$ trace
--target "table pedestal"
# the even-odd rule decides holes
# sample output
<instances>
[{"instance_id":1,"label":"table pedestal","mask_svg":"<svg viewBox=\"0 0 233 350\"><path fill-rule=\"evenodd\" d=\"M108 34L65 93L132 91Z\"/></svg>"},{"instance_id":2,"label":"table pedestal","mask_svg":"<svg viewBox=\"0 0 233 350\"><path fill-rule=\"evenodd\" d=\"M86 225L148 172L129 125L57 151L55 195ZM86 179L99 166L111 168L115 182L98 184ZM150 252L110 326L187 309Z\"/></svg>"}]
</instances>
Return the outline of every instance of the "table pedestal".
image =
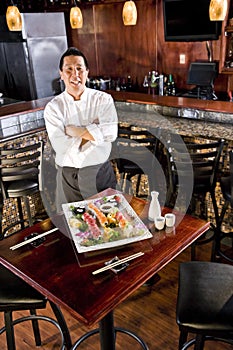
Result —
<instances>
[{"instance_id":1,"label":"table pedestal","mask_svg":"<svg viewBox=\"0 0 233 350\"><path fill-rule=\"evenodd\" d=\"M79 345L89 337L97 333L99 333L100 337L100 340L101 350L115 350L116 333L119 332L126 334L134 338L141 346L143 350L149 350L148 346L146 344L139 336L132 332L123 328L119 327L114 327L114 321L113 312L109 312L99 323L99 328L93 330L89 332L88 332L76 341L71 350L73 350L77 349Z\"/></svg>"}]
</instances>

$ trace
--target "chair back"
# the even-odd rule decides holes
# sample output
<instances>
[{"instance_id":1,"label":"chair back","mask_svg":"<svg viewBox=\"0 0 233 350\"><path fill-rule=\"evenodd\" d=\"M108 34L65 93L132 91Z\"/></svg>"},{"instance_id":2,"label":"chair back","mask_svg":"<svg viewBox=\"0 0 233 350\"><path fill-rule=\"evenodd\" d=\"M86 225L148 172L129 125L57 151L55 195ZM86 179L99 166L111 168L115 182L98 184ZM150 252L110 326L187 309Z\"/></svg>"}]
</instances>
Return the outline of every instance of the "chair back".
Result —
<instances>
[{"instance_id":1,"label":"chair back","mask_svg":"<svg viewBox=\"0 0 233 350\"><path fill-rule=\"evenodd\" d=\"M220 160L225 142L225 140L221 139L220 140L206 143L186 143L187 148L190 154L192 160L194 175L194 185L197 186L202 183L211 190L215 190L214 189L216 185L219 168Z\"/></svg>"},{"instance_id":2,"label":"chair back","mask_svg":"<svg viewBox=\"0 0 233 350\"><path fill-rule=\"evenodd\" d=\"M8 189L10 185L15 182L20 181L34 181L38 182L38 187L40 183L40 175L41 177L40 168L41 160L43 149L43 143L44 142L40 141L35 144L21 147L13 148L8 148L4 147L0 148L0 181L2 194L4 199L8 198Z\"/></svg>"},{"instance_id":3,"label":"chair back","mask_svg":"<svg viewBox=\"0 0 233 350\"><path fill-rule=\"evenodd\" d=\"M126 168L139 171L137 172L142 174L144 170L151 166L152 161L154 156L155 156L158 143L158 138L156 137L154 131L153 133L145 129L142 129L135 126L129 125L131 126L119 126L118 131L118 137L116 143L116 161L119 172L120 173L128 172Z\"/></svg>"},{"instance_id":4,"label":"chair back","mask_svg":"<svg viewBox=\"0 0 233 350\"><path fill-rule=\"evenodd\" d=\"M182 186L182 190L188 190L194 193L202 193L203 195L208 192L213 193L216 185L220 161L221 156L225 142L223 139L205 142L199 141L191 142L190 138L182 137L179 135L171 133L167 133L166 140L164 143L166 156L167 165L168 197L168 202L171 201L178 189Z\"/></svg>"}]
</instances>

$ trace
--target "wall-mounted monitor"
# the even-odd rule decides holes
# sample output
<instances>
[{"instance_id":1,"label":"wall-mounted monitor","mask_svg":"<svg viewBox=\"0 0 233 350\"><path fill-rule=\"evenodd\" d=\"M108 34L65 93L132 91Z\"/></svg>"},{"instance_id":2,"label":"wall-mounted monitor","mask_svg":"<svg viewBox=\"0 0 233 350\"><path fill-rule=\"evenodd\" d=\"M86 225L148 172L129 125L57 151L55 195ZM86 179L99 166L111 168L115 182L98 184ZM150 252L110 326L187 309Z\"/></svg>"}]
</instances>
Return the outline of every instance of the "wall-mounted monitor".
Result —
<instances>
[{"instance_id":1,"label":"wall-mounted monitor","mask_svg":"<svg viewBox=\"0 0 233 350\"><path fill-rule=\"evenodd\" d=\"M218 40L221 32L221 26L222 22L216 21L210 21L209 16L209 8L210 0L163 0L164 28L165 41L201 41Z\"/></svg>"}]
</instances>

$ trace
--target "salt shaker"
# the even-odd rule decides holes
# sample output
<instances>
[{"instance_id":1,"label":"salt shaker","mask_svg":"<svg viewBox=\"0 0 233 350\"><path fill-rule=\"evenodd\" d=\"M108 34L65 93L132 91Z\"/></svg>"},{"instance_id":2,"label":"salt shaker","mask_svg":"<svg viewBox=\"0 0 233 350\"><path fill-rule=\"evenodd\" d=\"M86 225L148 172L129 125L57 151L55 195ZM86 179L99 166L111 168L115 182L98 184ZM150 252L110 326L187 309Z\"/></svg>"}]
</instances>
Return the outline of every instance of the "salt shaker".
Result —
<instances>
[{"instance_id":1,"label":"salt shaker","mask_svg":"<svg viewBox=\"0 0 233 350\"><path fill-rule=\"evenodd\" d=\"M158 198L159 194L159 192L153 191L151 193L151 200L148 213L148 218L150 221L154 221L155 218L161 216L161 209Z\"/></svg>"}]
</instances>

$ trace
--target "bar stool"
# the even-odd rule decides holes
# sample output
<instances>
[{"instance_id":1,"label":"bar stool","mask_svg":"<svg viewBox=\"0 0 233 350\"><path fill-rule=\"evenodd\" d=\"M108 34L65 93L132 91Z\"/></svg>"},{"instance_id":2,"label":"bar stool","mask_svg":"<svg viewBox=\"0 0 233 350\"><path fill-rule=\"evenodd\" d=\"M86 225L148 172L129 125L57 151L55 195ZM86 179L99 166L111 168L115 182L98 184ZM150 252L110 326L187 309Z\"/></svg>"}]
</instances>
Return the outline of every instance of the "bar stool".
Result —
<instances>
[{"instance_id":1,"label":"bar stool","mask_svg":"<svg viewBox=\"0 0 233 350\"><path fill-rule=\"evenodd\" d=\"M41 346L41 338L39 329L38 320L46 321L53 324L58 329L61 336L61 350L67 349L71 349L71 341L68 329L65 320L61 311L57 305L50 301L50 304L56 319L46 316L36 314L36 310L41 309L45 309L47 304L47 298L42 295L29 285L2 265L0 265L0 312L4 313L5 326L0 329L0 334L2 334L5 330L6 334L7 346L8 350L15 350L16 348L14 333L14 326L22 322L31 321L32 323L36 346ZM14 311L21 311L24 310L30 310L30 315L18 318L13 320L12 315Z\"/></svg>"},{"instance_id":2,"label":"bar stool","mask_svg":"<svg viewBox=\"0 0 233 350\"><path fill-rule=\"evenodd\" d=\"M215 223L211 222L212 229L194 242L191 247L191 256L192 260L195 260L195 247L213 241L215 237L215 228L218 227L218 209L215 192L220 162L220 158L226 141L222 139L216 141L202 142L191 142L183 138L184 144L176 143L177 135L169 134L168 139L165 144L165 151L167 156L169 189L170 196L167 200L167 205L170 206L175 202L172 196L176 195L178 191L189 191L193 183L192 195L189 210L191 214L195 213L196 203L198 202L201 208L200 217L207 219L206 207L206 196L209 192L213 206ZM192 167L192 171L190 171L190 166Z\"/></svg>"},{"instance_id":3,"label":"bar stool","mask_svg":"<svg viewBox=\"0 0 233 350\"><path fill-rule=\"evenodd\" d=\"M3 232L1 228L0 236L2 239L9 229L19 224L20 224L22 230L25 226L25 221L28 221L30 227L33 223L28 196L29 196L39 191L40 173L40 167L43 148L43 142L40 141L32 145L19 147L15 148L8 148L4 147L0 148L0 183L2 200L3 204L5 200L11 198L16 198L19 216L19 220L5 228ZM27 218L24 218L21 200L24 201ZM1 217L2 215L2 209L1 211Z\"/></svg>"},{"instance_id":4,"label":"bar stool","mask_svg":"<svg viewBox=\"0 0 233 350\"><path fill-rule=\"evenodd\" d=\"M219 257L225 258L227 262L233 263L233 257L229 255L230 252L227 252L227 246L223 247L222 241L227 237L231 239L231 253L233 250L233 231L227 233L222 231L222 226L227 209L229 208L233 209L233 150L229 151L230 169L230 175L226 177L222 177L220 180L221 189L223 197L225 202L224 203L221 211L217 228L216 233L214 248L213 259L215 260Z\"/></svg>"},{"instance_id":5,"label":"bar stool","mask_svg":"<svg viewBox=\"0 0 233 350\"><path fill-rule=\"evenodd\" d=\"M116 162L119 173L122 175L121 190L126 182L124 190L127 194L129 191L129 184L132 183L132 178L137 175L136 188L135 192L136 196L139 196L139 191L142 175L144 174L148 176L149 187L149 191L154 186L153 183L154 180L153 175L153 158L155 157L158 144L158 136L157 134L159 129L154 130L151 132L145 129L142 129L132 125L126 126L122 126L120 125L118 129L118 136L117 140L115 144L116 152Z\"/></svg>"},{"instance_id":6,"label":"bar stool","mask_svg":"<svg viewBox=\"0 0 233 350\"><path fill-rule=\"evenodd\" d=\"M179 280L176 313L176 320L180 331L179 346L179 350L186 350L195 343L194 350L203 350L206 341L221 341L226 343L233 344L233 266L227 264L223 264L211 262L192 261L179 264ZM187 340L190 332L196 334L195 338Z\"/></svg>"}]
</instances>

